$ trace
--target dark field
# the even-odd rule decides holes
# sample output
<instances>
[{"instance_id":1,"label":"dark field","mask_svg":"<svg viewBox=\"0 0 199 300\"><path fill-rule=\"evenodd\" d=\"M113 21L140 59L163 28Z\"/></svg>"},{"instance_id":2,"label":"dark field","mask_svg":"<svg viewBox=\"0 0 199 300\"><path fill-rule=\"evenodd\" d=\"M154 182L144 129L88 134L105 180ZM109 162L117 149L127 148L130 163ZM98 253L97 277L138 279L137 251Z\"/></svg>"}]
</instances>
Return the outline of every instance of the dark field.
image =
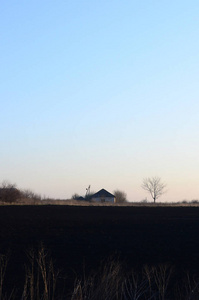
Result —
<instances>
[{"instance_id":1,"label":"dark field","mask_svg":"<svg viewBox=\"0 0 199 300\"><path fill-rule=\"evenodd\" d=\"M64 278L67 291L73 288L74 279L84 272L88 272L99 267L101 261L111 256L119 259L125 264L127 269L133 268L138 269L145 265L156 265L160 263L168 263L175 267L176 272L179 276L188 270L191 273L199 275L199 207L100 207L52 206L0 206L0 253L10 252L5 284L8 289L12 286L23 287L24 277L24 266L28 261L26 253L31 248L37 250L41 243L48 249L53 260L55 268L60 270Z\"/></svg>"}]
</instances>

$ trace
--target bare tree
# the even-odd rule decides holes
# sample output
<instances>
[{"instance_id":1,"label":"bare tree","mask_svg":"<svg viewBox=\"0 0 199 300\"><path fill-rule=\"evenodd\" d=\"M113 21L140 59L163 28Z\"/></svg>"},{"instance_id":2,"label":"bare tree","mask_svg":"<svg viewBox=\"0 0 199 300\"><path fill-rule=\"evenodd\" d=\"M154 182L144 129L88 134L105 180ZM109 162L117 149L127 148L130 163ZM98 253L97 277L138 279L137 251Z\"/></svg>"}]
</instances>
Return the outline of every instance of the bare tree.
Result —
<instances>
[{"instance_id":1,"label":"bare tree","mask_svg":"<svg viewBox=\"0 0 199 300\"><path fill-rule=\"evenodd\" d=\"M41 195L38 194L29 189L25 189L21 191L22 197L23 195L23 198L31 200L40 201L41 199Z\"/></svg>"},{"instance_id":2,"label":"bare tree","mask_svg":"<svg viewBox=\"0 0 199 300\"><path fill-rule=\"evenodd\" d=\"M12 184L9 182L5 180L0 185L0 201L3 202L8 202L12 203L13 202L17 202L21 197L21 192L16 188L16 184Z\"/></svg>"},{"instance_id":3,"label":"bare tree","mask_svg":"<svg viewBox=\"0 0 199 300\"><path fill-rule=\"evenodd\" d=\"M9 180L4 180L2 183L1 181L0 188L4 188L8 189L12 188L16 188L16 184L13 184L8 181Z\"/></svg>"},{"instance_id":4,"label":"bare tree","mask_svg":"<svg viewBox=\"0 0 199 300\"><path fill-rule=\"evenodd\" d=\"M92 197L95 193L95 191L90 191L88 195L87 193L85 196L85 200L87 201L89 201L93 198Z\"/></svg>"},{"instance_id":5,"label":"bare tree","mask_svg":"<svg viewBox=\"0 0 199 300\"><path fill-rule=\"evenodd\" d=\"M153 177L151 178L147 178L143 179L143 182L141 187L148 192L149 192L154 201L155 204L156 200L157 199L163 194L167 191L165 191L166 184L162 183L160 178L158 177Z\"/></svg>"},{"instance_id":6,"label":"bare tree","mask_svg":"<svg viewBox=\"0 0 199 300\"><path fill-rule=\"evenodd\" d=\"M81 196L77 193L74 193L71 197L72 200L79 200L77 199Z\"/></svg>"},{"instance_id":7,"label":"bare tree","mask_svg":"<svg viewBox=\"0 0 199 300\"><path fill-rule=\"evenodd\" d=\"M127 202L127 196L125 192L119 190L115 190L114 192L115 200L116 203L123 203Z\"/></svg>"}]
</instances>

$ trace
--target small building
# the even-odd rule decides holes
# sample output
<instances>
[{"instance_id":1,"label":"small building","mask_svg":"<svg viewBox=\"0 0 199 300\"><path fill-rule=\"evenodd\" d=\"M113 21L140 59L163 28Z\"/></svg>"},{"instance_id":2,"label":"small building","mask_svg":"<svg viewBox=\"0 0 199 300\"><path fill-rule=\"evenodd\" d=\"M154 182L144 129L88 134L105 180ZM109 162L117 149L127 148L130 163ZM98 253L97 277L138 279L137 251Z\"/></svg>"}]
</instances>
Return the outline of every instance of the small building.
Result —
<instances>
[{"instance_id":1,"label":"small building","mask_svg":"<svg viewBox=\"0 0 199 300\"><path fill-rule=\"evenodd\" d=\"M85 198L81 196L78 197L74 199L80 201L85 201Z\"/></svg>"},{"instance_id":2,"label":"small building","mask_svg":"<svg viewBox=\"0 0 199 300\"><path fill-rule=\"evenodd\" d=\"M99 202L102 203L107 202L111 203L115 203L115 196L104 189L102 189L96 193L92 195L91 201Z\"/></svg>"}]
</instances>

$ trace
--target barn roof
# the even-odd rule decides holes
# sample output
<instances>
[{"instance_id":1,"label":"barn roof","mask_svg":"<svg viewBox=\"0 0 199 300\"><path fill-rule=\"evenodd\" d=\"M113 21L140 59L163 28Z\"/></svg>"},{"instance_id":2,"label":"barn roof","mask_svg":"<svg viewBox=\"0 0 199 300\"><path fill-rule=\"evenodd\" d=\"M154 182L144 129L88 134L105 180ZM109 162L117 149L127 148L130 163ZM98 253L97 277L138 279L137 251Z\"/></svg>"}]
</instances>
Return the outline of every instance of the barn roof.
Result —
<instances>
[{"instance_id":1,"label":"barn roof","mask_svg":"<svg viewBox=\"0 0 199 300\"><path fill-rule=\"evenodd\" d=\"M92 195L92 198L105 197L107 198L108 197L112 198L115 197L114 195L110 193L106 190L104 189L102 189L96 193Z\"/></svg>"}]
</instances>

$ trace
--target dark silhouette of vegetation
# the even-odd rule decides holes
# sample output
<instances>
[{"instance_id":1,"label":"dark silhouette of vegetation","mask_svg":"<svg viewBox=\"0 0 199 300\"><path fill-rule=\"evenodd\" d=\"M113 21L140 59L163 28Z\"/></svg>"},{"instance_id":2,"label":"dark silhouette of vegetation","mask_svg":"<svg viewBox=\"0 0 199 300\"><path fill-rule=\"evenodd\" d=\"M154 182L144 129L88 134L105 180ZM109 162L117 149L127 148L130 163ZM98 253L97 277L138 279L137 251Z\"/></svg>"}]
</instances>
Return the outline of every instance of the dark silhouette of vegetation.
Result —
<instances>
[{"instance_id":1,"label":"dark silhouette of vegetation","mask_svg":"<svg viewBox=\"0 0 199 300\"><path fill-rule=\"evenodd\" d=\"M62 277L59 271L56 270L52 259L45 247L41 245L38 250L32 249L27 252L28 263L25 264L25 274L23 288L20 290L13 287L11 291L4 290L8 261L8 256L0 254L0 300L13 300L17 299L26 300L56 300L60 299L77 300L99 300L103 299L112 300L164 300L168 299L173 300L198 300L199 296L199 279L187 273L180 280L175 277L175 271L171 265L167 264L161 264L154 266L145 265L140 271L132 269L126 272L124 265L117 259L109 258L101 263L99 269L81 277L76 277L73 287L71 287L71 291L66 293L64 283L60 284Z\"/></svg>"},{"instance_id":2,"label":"dark silhouette of vegetation","mask_svg":"<svg viewBox=\"0 0 199 300\"><path fill-rule=\"evenodd\" d=\"M95 193L96 192L90 191L89 193L85 195L85 200L87 201L91 201L92 197Z\"/></svg>"},{"instance_id":3,"label":"dark silhouette of vegetation","mask_svg":"<svg viewBox=\"0 0 199 300\"><path fill-rule=\"evenodd\" d=\"M18 201L21 197L21 192L16 188L16 184L12 184L7 181L3 181L0 187L0 201L2 202L9 203L13 203Z\"/></svg>"},{"instance_id":4,"label":"dark silhouette of vegetation","mask_svg":"<svg viewBox=\"0 0 199 300\"><path fill-rule=\"evenodd\" d=\"M25 189L21 191L22 196L27 199L30 199L41 200L41 195L38 194L29 189Z\"/></svg>"},{"instance_id":5,"label":"dark silhouette of vegetation","mask_svg":"<svg viewBox=\"0 0 199 300\"><path fill-rule=\"evenodd\" d=\"M116 190L114 192L115 199L115 203L126 203L127 201L127 196L125 192L124 191Z\"/></svg>"},{"instance_id":6,"label":"dark silhouette of vegetation","mask_svg":"<svg viewBox=\"0 0 199 300\"><path fill-rule=\"evenodd\" d=\"M75 193L74 193L71 198L73 200L78 200L80 196L79 194Z\"/></svg>"},{"instance_id":7,"label":"dark silhouette of vegetation","mask_svg":"<svg viewBox=\"0 0 199 300\"><path fill-rule=\"evenodd\" d=\"M41 201L41 195L38 194L29 189L18 189L16 185L17 184L12 184L8 181L3 181L0 185L0 202L5 203L15 204L20 203L29 204L27 203L34 204L39 204Z\"/></svg>"},{"instance_id":8,"label":"dark silhouette of vegetation","mask_svg":"<svg viewBox=\"0 0 199 300\"><path fill-rule=\"evenodd\" d=\"M199 278L198 247L199 249L198 232L199 222L197 217L199 212L199 207L148 207L129 207L125 206L103 207L89 206L91 207L50 205L46 206L13 206L7 205L0 207L0 230L1 244L0 253L2 253L0 263L2 278L2 295L1 300L34 300L49 299L54 300L75 299L106 299L127 300L136 299L143 300L147 299L158 300L194 300L199 299L198 288ZM6 256L7 249L11 249L7 269L4 263ZM48 250L37 247L41 240ZM106 259L112 255L113 259ZM186 275L187 270L190 274Z\"/></svg>"}]
</instances>

